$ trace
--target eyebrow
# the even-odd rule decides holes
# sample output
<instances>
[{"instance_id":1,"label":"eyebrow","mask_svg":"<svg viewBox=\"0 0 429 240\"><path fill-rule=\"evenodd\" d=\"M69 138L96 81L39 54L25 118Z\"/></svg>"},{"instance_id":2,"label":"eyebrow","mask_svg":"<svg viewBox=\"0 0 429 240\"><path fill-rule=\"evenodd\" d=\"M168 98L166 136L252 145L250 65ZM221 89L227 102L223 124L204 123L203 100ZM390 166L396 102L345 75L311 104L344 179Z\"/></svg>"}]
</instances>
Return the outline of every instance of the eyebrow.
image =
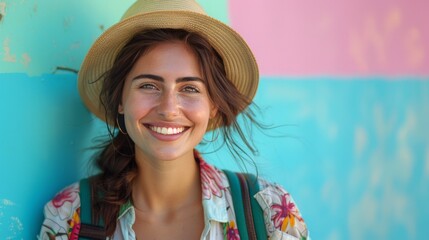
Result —
<instances>
[{"instance_id":1,"label":"eyebrow","mask_svg":"<svg viewBox=\"0 0 429 240\"><path fill-rule=\"evenodd\" d=\"M144 78L146 78L161 82L164 82L164 78L160 76L151 74L140 74L132 79L132 81ZM198 81L204 83L206 82L202 79L198 77L190 76L187 77L183 77L179 78L176 79L176 83L194 81Z\"/></svg>"}]
</instances>

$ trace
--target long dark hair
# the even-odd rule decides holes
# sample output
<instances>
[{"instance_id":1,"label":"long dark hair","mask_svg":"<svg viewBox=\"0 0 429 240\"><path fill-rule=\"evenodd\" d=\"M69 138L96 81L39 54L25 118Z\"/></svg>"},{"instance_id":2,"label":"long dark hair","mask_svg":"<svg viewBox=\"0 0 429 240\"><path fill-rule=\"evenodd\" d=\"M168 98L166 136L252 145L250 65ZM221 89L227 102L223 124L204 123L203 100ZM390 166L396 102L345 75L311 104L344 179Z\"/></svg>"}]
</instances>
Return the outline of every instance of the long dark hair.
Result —
<instances>
[{"instance_id":1,"label":"long dark hair","mask_svg":"<svg viewBox=\"0 0 429 240\"><path fill-rule=\"evenodd\" d=\"M251 160L249 153L254 154L256 150L251 141L247 139L246 132L237 121L237 117L240 113L250 123L262 126L254 119L254 115L250 107L252 100L241 94L227 77L222 59L215 49L209 44L207 40L198 34L178 29L155 29L137 33L130 39L118 54L111 69L102 76L103 85L100 96L100 100L105 109L107 122L110 138L101 146L101 150L95 159L97 167L102 171L94 181L96 188L102 198L97 199L95 207L100 216L104 220L107 235L110 236L114 233L120 206L128 201L131 196L131 183L137 175L137 167L134 154L134 144L129 136L118 131L118 123L117 119L121 119L118 113L118 107L121 101L123 88L126 77L137 60L156 44L167 41L182 41L189 46L196 55L199 61L202 74L211 100L218 109L217 116L209 122L209 128L220 132L222 144L226 144L231 153L240 161ZM238 136L244 145L239 144L236 140Z\"/></svg>"}]
</instances>

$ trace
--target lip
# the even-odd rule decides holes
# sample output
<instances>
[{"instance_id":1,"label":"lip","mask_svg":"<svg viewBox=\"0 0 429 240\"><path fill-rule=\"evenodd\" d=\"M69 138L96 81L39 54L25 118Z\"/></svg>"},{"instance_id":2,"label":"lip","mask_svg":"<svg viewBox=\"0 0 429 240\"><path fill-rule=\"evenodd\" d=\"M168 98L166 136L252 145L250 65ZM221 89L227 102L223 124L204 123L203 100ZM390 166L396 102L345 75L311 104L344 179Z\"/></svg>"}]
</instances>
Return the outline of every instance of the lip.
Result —
<instances>
[{"instance_id":1,"label":"lip","mask_svg":"<svg viewBox=\"0 0 429 240\"><path fill-rule=\"evenodd\" d=\"M190 127L185 126L181 125L172 124L158 123L145 123L147 124L143 124L151 135L157 139L163 141L174 141L180 138ZM155 131L154 128L158 128Z\"/></svg>"}]
</instances>

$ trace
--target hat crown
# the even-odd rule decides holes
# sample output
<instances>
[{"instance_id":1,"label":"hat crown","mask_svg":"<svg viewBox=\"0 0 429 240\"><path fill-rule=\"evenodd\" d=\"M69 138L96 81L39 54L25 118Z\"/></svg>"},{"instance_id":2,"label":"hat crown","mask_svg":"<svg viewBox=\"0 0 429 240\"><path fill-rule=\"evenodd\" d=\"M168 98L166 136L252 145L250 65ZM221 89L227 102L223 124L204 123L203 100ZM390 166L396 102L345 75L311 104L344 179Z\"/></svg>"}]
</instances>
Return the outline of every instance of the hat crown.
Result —
<instances>
[{"instance_id":1,"label":"hat crown","mask_svg":"<svg viewBox=\"0 0 429 240\"><path fill-rule=\"evenodd\" d=\"M136 15L149 13L153 12L164 11L185 11L194 12L202 14L207 15L202 7L194 0L137 0L124 14L121 19L125 19Z\"/></svg>"}]
</instances>

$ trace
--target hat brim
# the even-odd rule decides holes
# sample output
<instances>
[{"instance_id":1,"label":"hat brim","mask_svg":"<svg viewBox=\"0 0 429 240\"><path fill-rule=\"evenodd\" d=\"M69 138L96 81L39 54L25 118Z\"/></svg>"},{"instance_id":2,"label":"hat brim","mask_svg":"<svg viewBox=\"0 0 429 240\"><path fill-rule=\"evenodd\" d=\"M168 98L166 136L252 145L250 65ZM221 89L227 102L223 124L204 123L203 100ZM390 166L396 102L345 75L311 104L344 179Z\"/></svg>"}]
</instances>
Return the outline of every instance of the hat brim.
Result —
<instances>
[{"instance_id":1,"label":"hat brim","mask_svg":"<svg viewBox=\"0 0 429 240\"><path fill-rule=\"evenodd\" d=\"M259 77L258 67L253 54L248 46L241 36L231 28L225 24L217 20L206 15L188 11L159 11L136 15L125 19L114 25L105 31L95 42L90 49L83 62L78 75L78 90L83 101L89 110L102 120L106 122L105 109L100 105L99 97L103 80L99 78L111 68L118 53L132 36L143 30L164 28L183 29L191 32L195 32L206 38L223 59L227 76L242 94L252 100L258 87Z\"/></svg>"}]
</instances>

